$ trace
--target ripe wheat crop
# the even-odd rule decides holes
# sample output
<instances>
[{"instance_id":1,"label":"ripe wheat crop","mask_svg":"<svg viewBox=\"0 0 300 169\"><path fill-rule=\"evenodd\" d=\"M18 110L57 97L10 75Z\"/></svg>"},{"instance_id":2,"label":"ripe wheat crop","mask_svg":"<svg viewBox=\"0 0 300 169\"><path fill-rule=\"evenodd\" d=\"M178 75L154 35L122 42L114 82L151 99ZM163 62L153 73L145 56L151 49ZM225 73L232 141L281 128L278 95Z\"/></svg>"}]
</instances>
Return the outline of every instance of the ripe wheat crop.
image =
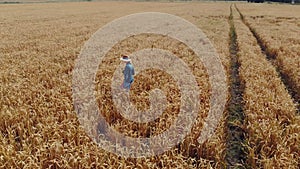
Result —
<instances>
[{"instance_id":1,"label":"ripe wheat crop","mask_svg":"<svg viewBox=\"0 0 300 169\"><path fill-rule=\"evenodd\" d=\"M248 8L244 5L240 5L240 9L244 11L245 18L249 24L257 33L267 51L271 55L271 59L274 59L274 64L278 65L278 67L289 85L293 93L295 99L299 105L300 95L300 43L299 28L300 18L298 17L300 13L296 6L285 5L278 7L276 7L265 5L252 10L244 10ZM255 11L261 11L261 8L267 9L259 15L255 14ZM273 15L264 15L265 11L271 11Z\"/></svg>"},{"instance_id":2,"label":"ripe wheat crop","mask_svg":"<svg viewBox=\"0 0 300 169\"><path fill-rule=\"evenodd\" d=\"M174 168L220 167L224 165L225 143L223 127L224 119L220 124L214 137L207 141L202 145L197 145L196 139L199 135L209 108L208 100L210 87L207 78L206 71L198 58L181 43L162 37L148 38L142 35L125 40L109 52L104 62L110 71L115 64L120 64L118 59L121 53L134 51L152 45L165 48L176 54L188 63L195 73L197 82L201 90L202 101L199 111L198 121L190 135L180 145L161 155L149 158L133 159L126 159L107 152L98 147L88 136L80 126L73 107L72 96L72 72L75 60L86 40L100 27L112 20L130 13L150 11L166 12L181 16L200 26L211 39L220 53L222 60L226 61L227 53L227 13L225 9L228 5L223 3L216 7L210 4L200 4L136 3L130 2L126 3L102 2L98 3L30 4L13 6L7 5L0 6L2 15L1 22L1 118L1 159L0 163L2 167L25 168ZM140 109L146 109L149 103L147 99L147 88L159 87L167 93L171 90L175 92L167 94L168 100L173 102L162 116L159 122L143 126L134 124L121 118L113 109L109 94L104 90L111 84L109 76L111 72L103 72L99 68L97 79L102 82L97 84L97 99L100 107L104 108L105 116L108 122L121 132L133 137L145 136L152 126L151 134L157 134L170 125L175 117L179 102L175 101L181 96L171 78L162 72L150 70L137 75L132 90L132 99ZM219 14L208 13L209 9L221 9ZM222 34L222 38L212 32L217 31ZM201 7L207 11L198 11ZM155 81L160 81L159 85L155 85ZM193 15L189 13L191 8Z\"/></svg>"},{"instance_id":3,"label":"ripe wheat crop","mask_svg":"<svg viewBox=\"0 0 300 169\"><path fill-rule=\"evenodd\" d=\"M222 118L213 136L201 145L197 141L210 108L209 99L211 90L206 69L199 58L183 43L163 35L142 34L130 37L117 44L107 53L98 70L95 82L95 94L99 108L106 121L119 132L131 137L146 137L159 134L172 125L178 114L181 93L170 75L158 69L148 69L137 74L130 93L132 102L140 110L149 109L151 97L149 98L152 89L158 88L166 95L167 107L160 117L153 122L139 124L125 119L114 107L110 87L114 70L120 63L120 54L128 54L146 48L160 48L170 51L185 62L192 71L200 91L200 98L198 116L190 134L180 143L168 151L158 156L138 158L123 158L102 149L91 139L81 126L74 108L72 94L72 73L76 59L85 43L98 29L115 19L130 14L140 12L164 12L179 16L198 26L208 37L218 53L228 76L226 80L231 81L229 74L231 68L229 48L230 40L229 36L230 26L228 22L231 4L223 2L214 3L194 2L189 3L129 2L76 2L76 3L0 4L0 158L0 168L185 168L224 168L228 165L225 158L228 144L226 124L229 111L225 110ZM240 76L245 85L243 100L245 104L244 110L246 117L244 124L239 124L245 130L247 153L247 165L257 168L261 167L272 168L297 168L299 164L299 121L299 116L295 115L296 108L290 95L285 88L275 69L262 53L252 34L239 18L237 11L234 11L234 20L239 45L238 52L240 59ZM265 15L261 8L254 14L249 13L254 6L247 4L241 6L240 10L245 13L250 22L274 49L279 50L278 59L282 58L283 69L294 79L298 78L298 69L294 55L298 54L297 34L275 36L276 41L271 40L276 31L284 31L282 26L277 26L269 20L259 19L262 25L270 25L275 27L269 33L260 31L260 25L256 24L257 18ZM296 18L288 19L293 13L285 9L281 14L271 10L269 15L292 25L291 30L297 27ZM279 47L277 40L282 42Z\"/></svg>"},{"instance_id":4,"label":"ripe wheat crop","mask_svg":"<svg viewBox=\"0 0 300 169\"><path fill-rule=\"evenodd\" d=\"M299 117L295 115L296 107L291 97L288 93L275 69L262 52L255 38L247 27L239 18L239 14L235 10L234 17L234 21L236 28L239 50L238 54L241 67L240 74L245 86L244 96L245 106L244 110L245 112L246 118L244 126L248 136L247 140L248 162L249 166L263 168L297 168L299 160L299 138L298 134L299 126Z\"/></svg>"}]
</instances>

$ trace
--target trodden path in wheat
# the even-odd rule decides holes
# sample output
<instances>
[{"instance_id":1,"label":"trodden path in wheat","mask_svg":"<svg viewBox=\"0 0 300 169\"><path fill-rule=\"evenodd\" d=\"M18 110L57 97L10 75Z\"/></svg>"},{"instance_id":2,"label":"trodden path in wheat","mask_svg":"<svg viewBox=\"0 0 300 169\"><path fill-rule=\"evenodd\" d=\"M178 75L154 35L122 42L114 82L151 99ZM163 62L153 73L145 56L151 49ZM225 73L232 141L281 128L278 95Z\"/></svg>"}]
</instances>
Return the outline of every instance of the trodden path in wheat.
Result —
<instances>
[{"instance_id":1,"label":"trodden path in wheat","mask_svg":"<svg viewBox=\"0 0 300 169\"><path fill-rule=\"evenodd\" d=\"M266 57L273 65L276 69L281 79L284 84L297 105L297 112L300 113L300 68L300 61L299 57L300 43L299 30L297 31L300 25L297 25L297 20L299 23L299 18L293 16L287 17L275 17L274 19L276 24L271 25L267 21L267 25L264 25L253 23L253 20L248 21L248 17L243 14L236 6L236 7L243 22L249 29L252 33L260 47L262 51L266 56ZM264 32L262 27L266 28L271 27L271 34L261 34ZM284 25L286 33L284 39L280 34L282 30L278 29ZM296 9L291 8L292 11ZM295 12L294 12L297 17L296 10ZM282 40L284 42L277 42ZM280 23L281 21L281 25L276 23ZM263 16L259 17L264 18ZM286 21L283 20L286 19Z\"/></svg>"},{"instance_id":2,"label":"trodden path in wheat","mask_svg":"<svg viewBox=\"0 0 300 169\"><path fill-rule=\"evenodd\" d=\"M235 168L295 168L299 167L300 120L296 113L297 109L292 96L288 91L273 63L269 61L251 32L241 19L237 10L228 3L223 2L211 3L198 2L186 3L132 2L78 2L74 3L52 3L0 5L0 153L0 168ZM97 73L95 93L99 105L108 122L120 132L133 137L147 137L161 132L171 125L177 114L180 94L176 85L169 75L158 70L147 70L136 76L136 80L132 87L132 101L140 110L149 108L149 91L157 87L165 92L170 106L157 121L147 124L137 124L125 120L116 112L111 100L110 85L114 67L120 63L117 57L125 52L132 52L147 47L159 47L170 51L187 63L196 77L197 83L201 91L200 95L201 101L197 121L192 130L185 140L170 150L160 155L135 159L119 157L102 149L91 140L80 125L74 109L72 97L72 73L75 61L83 45L99 28L115 19L130 14L149 11L164 12L179 16L198 26L209 38L219 55L227 75L229 91L228 106L213 136L201 145L197 141L209 109L210 86L206 69L201 62L186 45L164 36L144 34L128 38L116 45L107 55ZM297 89L299 73L297 64L299 34L291 33L286 36L280 32L284 29L294 32L299 19L293 11L300 11L298 6L291 7L268 4L256 4L237 3L237 7L249 23L266 42L269 48L278 50L275 65L295 81L291 87ZM275 26L270 32L264 31L262 25ZM271 9L267 15L263 8ZM283 27L280 23L287 23L289 27ZM275 29L283 35L277 37ZM256 13L250 13L254 8ZM271 21L275 18L276 22Z\"/></svg>"},{"instance_id":3,"label":"trodden path in wheat","mask_svg":"<svg viewBox=\"0 0 300 169\"><path fill-rule=\"evenodd\" d=\"M266 53L262 50L257 38L244 22L240 14L244 11L238 11L236 7L234 10L234 22L236 30L239 47L240 69L240 75L242 80L244 81L245 89L243 97L245 106L244 107L245 119L244 126L246 136L245 143L245 150L247 153L247 165L251 168L273 168L297 168L299 165L299 145L299 135L296 133L299 132L299 116L296 115L297 108L293 101L292 95L289 94L288 90L283 82L281 77L277 70L276 66L270 62Z\"/></svg>"}]
</instances>

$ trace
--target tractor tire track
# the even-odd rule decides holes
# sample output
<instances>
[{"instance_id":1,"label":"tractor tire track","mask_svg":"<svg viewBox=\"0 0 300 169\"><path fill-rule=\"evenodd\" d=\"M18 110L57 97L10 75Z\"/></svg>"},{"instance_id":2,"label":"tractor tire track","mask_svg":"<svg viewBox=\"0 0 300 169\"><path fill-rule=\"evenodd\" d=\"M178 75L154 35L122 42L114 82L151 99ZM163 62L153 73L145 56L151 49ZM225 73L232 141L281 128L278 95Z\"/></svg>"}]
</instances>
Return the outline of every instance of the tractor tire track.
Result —
<instances>
[{"instance_id":1,"label":"tractor tire track","mask_svg":"<svg viewBox=\"0 0 300 169\"><path fill-rule=\"evenodd\" d=\"M244 122L245 116L243 110L244 104L243 102L244 84L241 79L239 71L240 65L238 53L238 47L237 36L234 24L232 6L231 4L230 11L230 15L228 20L230 27L229 33L230 41L229 45L230 57L230 83L229 81L230 89L230 98L227 104L227 108L228 114L226 128L227 126L227 137L226 162L226 168L244 168L247 155L245 149L244 145L245 137L245 132L242 126Z\"/></svg>"},{"instance_id":2,"label":"tractor tire track","mask_svg":"<svg viewBox=\"0 0 300 169\"><path fill-rule=\"evenodd\" d=\"M297 108L297 112L296 112L299 116L300 112L300 88L297 88L296 82L285 72L280 64L277 59L278 52L270 47L267 43L259 34L255 29L255 28L250 25L245 18L245 17L241 12L235 4L235 8L238 12L242 21L249 29L253 35L256 39L260 47L262 52L266 57L269 62L274 66L279 75L281 80L285 86L285 87L291 96L295 103Z\"/></svg>"}]
</instances>

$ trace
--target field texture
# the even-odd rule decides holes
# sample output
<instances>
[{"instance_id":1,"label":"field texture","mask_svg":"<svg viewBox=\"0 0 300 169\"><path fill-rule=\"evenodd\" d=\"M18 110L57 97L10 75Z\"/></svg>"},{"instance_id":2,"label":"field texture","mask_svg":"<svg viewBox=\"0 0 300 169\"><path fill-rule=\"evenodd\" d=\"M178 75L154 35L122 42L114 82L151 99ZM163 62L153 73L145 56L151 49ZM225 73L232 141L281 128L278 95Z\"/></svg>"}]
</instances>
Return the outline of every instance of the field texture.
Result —
<instances>
[{"instance_id":1,"label":"field texture","mask_svg":"<svg viewBox=\"0 0 300 169\"><path fill-rule=\"evenodd\" d=\"M299 6L283 5L238 3L234 6L230 3L163 3L129 2L78 2L74 3L4 4L0 5L0 139L0 168L229 168L233 167L248 168L300 168L300 119L299 112L300 56ZM179 111L181 93L170 75L160 70L150 69L137 74L130 93L132 102L141 110L149 109L149 95L152 89L159 88L164 92L168 105L160 117L152 122L140 124L126 119L117 112L112 100L110 87L115 69L121 64L119 58L121 54L129 54L145 48L159 48L170 51L184 61L193 72L200 91L200 99L198 116L190 134L180 143L167 152L153 157L133 158L124 158L105 151L92 141L80 125L73 103L72 92L72 77L75 61L86 41L100 28L114 19L138 12L163 12L179 16L198 26L208 37L218 53L227 74L228 90L227 107L213 136L201 145L197 141L210 108L209 101L211 90L206 69L194 52L181 42L161 35L142 34L128 38L115 45L107 54L98 70L95 83L95 95L102 114L110 125L120 132L131 137L148 137L159 134L171 126Z\"/></svg>"},{"instance_id":2,"label":"field texture","mask_svg":"<svg viewBox=\"0 0 300 169\"><path fill-rule=\"evenodd\" d=\"M244 97L245 104L244 111L246 117L245 121L245 125L247 136L246 141L248 153L248 165L252 168L259 166L259 168L271 168L274 166L281 168L297 168L299 160L298 156L299 150L299 136L297 135L299 128L299 116L297 117L295 113L295 106L291 97L281 80L279 75L276 69L261 50L260 46L248 27L243 23L236 8L234 11L234 21L236 29L239 48L239 61L241 65L240 70L240 74L245 86Z\"/></svg>"}]
</instances>

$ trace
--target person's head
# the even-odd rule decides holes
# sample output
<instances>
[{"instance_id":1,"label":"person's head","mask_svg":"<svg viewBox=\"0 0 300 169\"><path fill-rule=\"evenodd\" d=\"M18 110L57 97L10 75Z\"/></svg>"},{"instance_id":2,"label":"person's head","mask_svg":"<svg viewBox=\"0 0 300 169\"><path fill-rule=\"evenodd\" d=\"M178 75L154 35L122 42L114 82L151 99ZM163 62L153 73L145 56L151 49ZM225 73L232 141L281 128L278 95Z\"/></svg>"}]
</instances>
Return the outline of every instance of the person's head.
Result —
<instances>
[{"instance_id":1,"label":"person's head","mask_svg":"<svg viewBox=\"0 0 300 169\"><path fill-rule=\"evenodd\" d=\"M122 61L126 63L131 62L131 58L130 60L129 56L125 55L122 55L120 59Z\"/></svg>"}]
</instances>

